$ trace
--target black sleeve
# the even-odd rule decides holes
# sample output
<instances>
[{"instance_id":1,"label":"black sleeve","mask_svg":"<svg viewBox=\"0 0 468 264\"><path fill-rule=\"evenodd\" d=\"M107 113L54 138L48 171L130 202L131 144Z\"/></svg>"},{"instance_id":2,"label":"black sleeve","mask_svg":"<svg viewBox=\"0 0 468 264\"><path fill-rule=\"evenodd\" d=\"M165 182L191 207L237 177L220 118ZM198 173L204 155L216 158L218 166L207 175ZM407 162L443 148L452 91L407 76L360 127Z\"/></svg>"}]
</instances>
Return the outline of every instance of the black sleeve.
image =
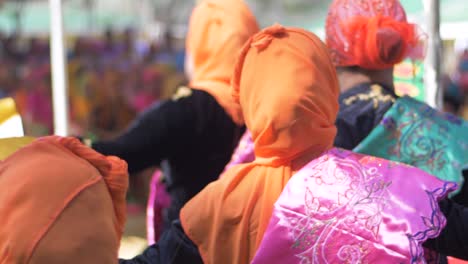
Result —
<instances>
[{"instance_id":1,"label":"black sleeve","mask_svg":"<svg viewBox=\"0 0 468 264\"><path fill-rule=\"evenodd\" d=\"M439 202L440 208L447 220L446 226L438 237L425 242L424 246L437 252L446 255L465 260L468 260L468 208L459 205L449 199L445 199Z\"/></svg>"},{"instance_id":2,"label":"black sleeve","mask_svg":"<svg viewBox=\"0 0 468 264\"><path fill-rule=\"evenodd\" d=\"M459 193L453 197L452 196L452 200L461 205L468 207L468 169L463 169L462 173L464 178L464 182L463 185L462 185Z\"/></svg>"},{"instance_id":3,"label":"black sleeve","mask_svg":"<svg viewBox=\"0 0 468 264\"><path fill-rule=\"evenodd\" d=\"M171 228L164 233L158 242L158 243L149 247L141 254L130 260L119 260L119 264L184 264L188 263L193 264L203 264L203 262L196 246L187 236L181 226L180 221L173 221Z\"/></svg>"},{"instance_id":4,"label":"black sleeve","mask_svg":"<svg viewBox=\"0 0 468 264\"><path fill-rule=\"evenodd\" d=\"M120 136L114 140L109 141L93 142L92 148L105 155L112 155L120 157L128 163L130 173L137 172L152 166L157 165L163 160L182 149L183 146L192 139L194 133L192 133L196 126L196 121L195 112L192 108L196 105L192 101L197 99L190 96L176 101L169 100L154 105L133 122L129 129Z\"/></svg>"}]
</instances>

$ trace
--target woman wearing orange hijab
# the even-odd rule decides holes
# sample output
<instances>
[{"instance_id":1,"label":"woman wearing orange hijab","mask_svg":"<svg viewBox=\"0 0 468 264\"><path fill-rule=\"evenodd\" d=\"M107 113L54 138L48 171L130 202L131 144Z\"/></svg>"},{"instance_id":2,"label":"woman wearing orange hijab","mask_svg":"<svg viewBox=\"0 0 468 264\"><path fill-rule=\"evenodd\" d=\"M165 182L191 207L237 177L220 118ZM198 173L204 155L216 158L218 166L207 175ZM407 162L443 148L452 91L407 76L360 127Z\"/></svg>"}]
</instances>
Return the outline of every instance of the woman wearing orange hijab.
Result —
<instances>
[{"instance_id":1,"label":"woman wearing orange hijab","mask_svg":"<svg viewBox=\"0 0 468 264\"><path fill-rule=\"evenodd\" d=\"M271 216L274 204L292 175L304 165L332 147L336 130L334 123L338 108L337 100L339 93L335 70L324 45L316 36L304 30L275 25L254 36L245 47L239 60L234 78L234 95L240 103L245 121L254 141L256 160L252 163L229 169L221 179L209 185L186 205L181 212L182 225L187 234L198 247L205 263L247 263L251 261L260 243Z\"/></svg>"},{"instance_id":2,"label":"woman wearing orange hijab","mask_svg":"<svg viewBox=\"0 0 468 264\"><path fill-rule=\"evenodd\" d=\"M230 93L230 82L236 58L245 41L259 29L256 20L243 0L205 0L196 6L192 14L186 43L186 47L189 60L186 66L189 70L190 88L180 88L171 100L161 101L142 114L125 133L112 141L96 142L91 144L92 148L106 155L115 155L127 161L130 174L155 166L162 166L168 191L171 198L171 206L165 213L165 222L169 223L178 218L180 209L184 204L210 182L217 179L230 158L231 154L244 130L240 108L232 99Z\"/></svg>"},{"instance_id":3,"label":"woman wearing orange hijab","mask_svg":"<svg viewBox=\"0 0 468 264\"><path fill-rule=\"evenodd\" d=\"M253 36L244 47L238 60L233 79L233 96L241 105L244 119L253 139L256 159L251 163L231 167L219 180L212 183L186 204L181 212L182 229L179 222L175 222L172 229L164 234L161 240L136 259L124 263L164 263L166 259L173 263L249 263L253 260L257 263L305 263L293 253L287 256L294 261L281 261L297 244L300 251L311 244L313 229L309 230L298 243L292 243L288 237L295 232L283 229L279 236L263 237L271 230L295 217L285 218L277 223L271 223L280 197L300 207L316 208L313 201L304 203L304 197L297 199L287 199L305 190L306 181L297 185L297 175L313 164L325 165L315 173L324 177L310 182L327 182L335 178L339 181L321 187L339 194L337 199L316 188L310 190L324 205L322 210L336 206L347 200L357 203L363 201L362 205L348 204L327 222L334 223L348 215L347 223L356 223L354 229L345 229L340 238L350 233L359 235L349 236L352 241L361 240L360 234L366 235L365 242L374 260L383 255L388 259L409 260L410 247L420 254L421 242L438 234L445 222L432 198L437 199L451 189L454 184L443 182L429 175L415 176L412 183L419 184L420 188L416 188L411 199L401 199L407 193L401 184L409 173L419 173L418 169L333 148L333 142L336 131L334 123L338 110L338 98L339 90L334 68L325 46L316 36L305 30L274 25ZM265 249L264 243L290 242L289 245ZM380 213L388 203L394 212L388 217ZM300 222L304 228L318 219L311 216ZM347 247L348 240L339 240L332 248ZM267 261L259 255L259 248L261 253L271 256L277 254L280 258L272 258ZM334 263L347 253L339 253L343 256L333 255L335 261L316 263ZM368 238L369 233L376 234L377 243ZM438 221L427 231L428 223L433 223L435 215ZM307 251L307 255L315 257L321 255ZM422 229L429 234L415 235ZM296 184L295 188L286 189L292 182ZM369 215L367 223L361 219ZM415 240L407 239L414 234ZM435 189L437 193L426 193ZM295 208L287 211L296 213ZM398 183L392 186L392 179ZM342 214L345 209L350 213ZM379 232L379 226L385 231ZM369 229L367 233L360 231Z\"/></svg>"},{"instance_id":4,"label":"woman wearing orange hijab","mask_svg":"<svg viewBox=\"0 0 468 264\"><path fill-rule=\"evenodd\" d=\"M15 152L0 162L0 235L0 264L40 264L117 263L118 250L126 219L126 193L128 185L127 167L125 162L115 157L105 157L83 145L78 140L71 138L48 137L39 139Z\"/></svg>"},{"instance_id":5,"label":"woman wearing orange hijab","mask_svg":"<svg viewBox=\"0 0 468 264\"><path fill-rule=\"evenodd\" d=\"M254 163L232 168L226 172L223 178L209 185L186 205L181 212L182 229L179 222L175 222L169 231L165 233L158 243L133 260L120 262L123 264L142 263L164 263L168 258L162 255L169 255L172 263L202 263L198 251L199 250L204 263L248 263L253 257L267 227L273 206L291 176L307 162L332 147L335 134L334 120L338 109L337 99L339 91L334 69L324 45L316 36L301 29L286 29L278 25L265 29L251 38L240 56L234 75L234 96L242 108L243 118L255 141L255 152L257 159Z\"/></svg>"}]
</instances>

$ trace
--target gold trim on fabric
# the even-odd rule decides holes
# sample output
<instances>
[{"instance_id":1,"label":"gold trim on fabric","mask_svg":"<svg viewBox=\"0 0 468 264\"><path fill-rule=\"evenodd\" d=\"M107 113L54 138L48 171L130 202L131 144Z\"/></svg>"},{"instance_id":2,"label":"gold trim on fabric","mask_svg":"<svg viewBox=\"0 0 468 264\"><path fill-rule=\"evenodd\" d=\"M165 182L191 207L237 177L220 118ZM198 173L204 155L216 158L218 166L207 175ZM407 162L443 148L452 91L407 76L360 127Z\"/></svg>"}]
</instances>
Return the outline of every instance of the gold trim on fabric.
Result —
<instances>
[{"instance_id":1,"label":"gold trim on fabric","mask_svg":"<svg viewBox=\"0 0 468 264\"><path fill-rule=\"evenodd\" d=\"M383 87L377 84L373 84L370 88L370 91L366 93L360 93L349 97L344 100L345 105L350 105L359 100L360 101L368 101L372 100L374 109L378 108L380 102L384 103L386 102L390 102L394 103L395 102L395 98L391 95L385 95L382 93Z\"/></svg>"}]
</instances>

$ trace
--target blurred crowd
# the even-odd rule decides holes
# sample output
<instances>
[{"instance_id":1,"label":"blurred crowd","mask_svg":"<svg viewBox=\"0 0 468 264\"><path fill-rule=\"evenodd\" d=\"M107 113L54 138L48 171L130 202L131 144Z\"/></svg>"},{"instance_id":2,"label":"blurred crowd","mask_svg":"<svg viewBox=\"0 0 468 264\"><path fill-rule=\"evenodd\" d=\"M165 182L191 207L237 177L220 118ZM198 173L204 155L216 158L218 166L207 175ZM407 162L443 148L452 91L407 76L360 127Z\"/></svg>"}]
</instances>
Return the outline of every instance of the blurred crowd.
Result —
<instances>
[{"instance_id":1,"label":"blurred crowd","mask_svg":"<svg viewBox=\"0 0 468 264\"><path fill-rule=\"evenodd\" d=\"M455 70L452 74L445 74L442 79L442 84L444 91L443 95L444 101L444 110L448 111L461 116L468 120L468 46L457 52L457 58Z\"/></svg>"},{"instance_id":2,"label":"blurred crowd","mask_svg":"<svg viewBox=\"0 0 468 264\"><path fill-rule=\"evenodd\" d=\"M177 87L185 82L183 71L184 54L183 47L177 47L169 34L161 41L140 40L132 29L121 32L115 32L109 29L101 36L78 36L68 41L68 78L71 133L101 139L109 138L121 132L137 114L154 102L169 97ZM0 35L0 98L8 96L13 97L24 120L26 134L37 136L51 134L53 127L51 85L50 50L48 38L28 37L13 34L8 36Z\"/></svg>"}]
</instances>

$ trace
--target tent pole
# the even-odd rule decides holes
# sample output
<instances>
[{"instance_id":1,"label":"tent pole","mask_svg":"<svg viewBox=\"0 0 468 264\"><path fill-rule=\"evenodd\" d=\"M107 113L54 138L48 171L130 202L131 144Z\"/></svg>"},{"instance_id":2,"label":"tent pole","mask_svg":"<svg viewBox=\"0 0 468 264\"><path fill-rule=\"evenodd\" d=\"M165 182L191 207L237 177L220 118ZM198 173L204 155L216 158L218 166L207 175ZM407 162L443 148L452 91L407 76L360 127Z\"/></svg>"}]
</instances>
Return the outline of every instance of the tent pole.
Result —
<instances>
[{"instance_id":1,"label":"tent pole","mask_svg":"<svg viewBox=\"0 0 468 264\"><path fill-rule=\"evenodd\" d=\"M49 0L50 14L50 39L52 75L52 86L53 106L54 128L54 135L67 136L69 132L68 129L68 107L66 63L64 38L63 25L62 4L61 0Z\"/></svg>"},{"instance_id":2,"label":"tent pole","mask_svg":"<svg viewBox=\"0 0 468 264\"><path fill-rule=\"evenodd\" d=\"M425 96L425 100L428 105L441 109L443 104L442 97L443 92L441 85L441 61L442 43L440 35L440 0L425 0L423 1L428 32L427 53L425 61L425 74L424 78Z\"/></svg>"}]
</instances>

